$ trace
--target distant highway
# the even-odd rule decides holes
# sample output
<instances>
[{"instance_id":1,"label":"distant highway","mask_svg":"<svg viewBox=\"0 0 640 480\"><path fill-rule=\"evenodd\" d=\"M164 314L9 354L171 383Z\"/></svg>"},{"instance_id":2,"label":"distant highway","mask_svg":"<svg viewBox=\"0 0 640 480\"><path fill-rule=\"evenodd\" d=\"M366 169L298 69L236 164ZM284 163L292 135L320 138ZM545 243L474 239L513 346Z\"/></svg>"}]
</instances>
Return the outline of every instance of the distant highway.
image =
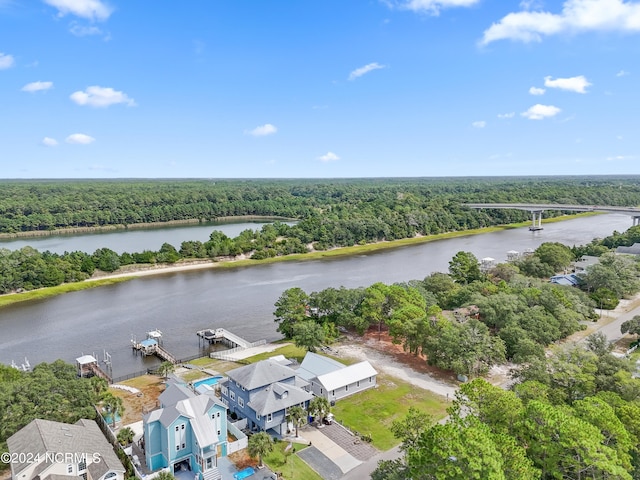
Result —
<instances>
[{"instance_id":1,"label":"distant highway","mask_svg":"<svg viewBox=\"0 0 640 480\"><path fill-rule=\"evenodd\" d=\"M591 205L550 204L505 203L468 203L462 205L471 208L482 209L482 208L505 209L515 209L529 211L538 211L555 210L560 211L599 212L618 213L627 214L631 216L640 216L640 208L634 207L611 206Z\"/></svg>"}]
</instances>

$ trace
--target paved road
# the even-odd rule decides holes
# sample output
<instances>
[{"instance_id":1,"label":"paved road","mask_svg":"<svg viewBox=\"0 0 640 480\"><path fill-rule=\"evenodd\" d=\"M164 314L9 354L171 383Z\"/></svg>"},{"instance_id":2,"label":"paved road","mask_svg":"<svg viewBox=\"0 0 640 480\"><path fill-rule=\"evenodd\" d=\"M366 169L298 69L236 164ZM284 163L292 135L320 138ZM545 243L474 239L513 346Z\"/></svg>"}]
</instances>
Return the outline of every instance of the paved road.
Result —
<instances>
[{"instance_id":1,"label":"paved road","mask_svg":"<svg viewBox=\"0 0 640 480\"><path fill-rule=\"evenodd\" d=\"M640 304L626 312L621 314L614 320L606 325L601 327L596 330L597 332L601 332L605 334L610 342L616 342L626 335L620 332L621 324L637 315L640 315ZM634 299L634 303L638 302Z\"/></svg>"}]
</instances>

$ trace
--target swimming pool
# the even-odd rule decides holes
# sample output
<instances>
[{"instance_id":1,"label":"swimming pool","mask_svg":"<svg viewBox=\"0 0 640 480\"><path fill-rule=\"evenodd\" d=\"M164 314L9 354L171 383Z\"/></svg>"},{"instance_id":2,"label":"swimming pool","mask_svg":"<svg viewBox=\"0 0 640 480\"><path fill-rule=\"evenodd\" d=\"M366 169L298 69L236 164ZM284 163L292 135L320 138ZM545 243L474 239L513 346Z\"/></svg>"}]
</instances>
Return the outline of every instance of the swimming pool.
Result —
<instances>
[{"instance_id":1,"label":"swimming pool","mask_svg":"<svg viewBox=\"0 0 640 480\"><path fill-rule=\"evenodd\" d=\"M195 388L196 390L199 386L204 385L212 386L218 383L223 377L221 376L213 376L193 383L194 390Z\"/></svg>"},{"instance_id":2,"label":"swimming pool","mask_svg":"<svg viewBox=\"0 0 640 480\"><path fill-rule=\"evenodd\" d=\"M234 479L239 480L241 480L251 476L255 473L255 471L252 467L248 467L243 470L238 472L239 473L234 474Z\"/></svg>"}]
</instances>

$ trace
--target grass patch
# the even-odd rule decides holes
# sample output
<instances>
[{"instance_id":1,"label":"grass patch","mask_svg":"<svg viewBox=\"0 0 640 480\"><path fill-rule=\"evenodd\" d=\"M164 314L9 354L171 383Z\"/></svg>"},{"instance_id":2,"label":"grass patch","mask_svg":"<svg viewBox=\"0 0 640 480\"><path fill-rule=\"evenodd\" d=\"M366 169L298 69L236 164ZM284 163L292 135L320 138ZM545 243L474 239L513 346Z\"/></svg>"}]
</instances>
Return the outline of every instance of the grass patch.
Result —
<instances>
[{"instance_id":1,"label":"grass patch","mask_svg":"<svg viewBox=\"0 0 640 480\"><path fill-rule=\"evenodd\" d=\"M349 428L358 432L363 435L371 435L373 445L380 450L385 451L400 443L389 430L393 421L403 419L411 406L432 415L436 421L446 416L447 403L439 396L391 376L379 374L377 378L378 387L359 393L338 401L332 409L336 419Z\"/></svg>"},{"instance_id":2,"label":"grass patch","mask_svg":"<svg viewBox=\"0 0 640 480\"><path fill-rule=\"evenodd\" d=\"M277 442L274 447L273 451L263 459L264 463L273 471L282 473L283 477L289 480L322 480L322 478L301 459L295 454L289 455L285 464L285 458L284 449L289 445L288 442ZM297 451L308 446L308 445L293 443L293 448Z\"/></svg>"},{"instance_id":3,"label":"grass patch","mask_svg":"<svg viewBox=\"0 0 640 480\"><path fill-rule=\"evenodd\" d=\"M215 361L215 360L209 357L202 357L190 361L187 363L202 367L210 367Z\"/></svg>"},{"instance_id":4,"label":"grass patch","mask_svg":"<svg viewBox=\"0 0 640 480\"><path fill-rule=\"evenodd\" d=\"M64 284L57 286L44 288L21 293L5 295L0 296L0 307L26 301L39 300L44 299L66 293L88 289L127 281L132 279L132 277L122 277L120 278L113 278L91 281L79 282Z\"/></svg>"},{"instance_id":5,"label":"grass patch","mask_svg":"<svg viewBox=\"0 0 640 480\"><path fill-rule=\"evenodd\" d=\"M270 358L276 355L283 355L289 359L294 359L301 363L303 358L306 354L306 350L302 348L297 347L292 344L287 344L271 352L267 352L255 355L246 359L245 360L249 363L256 363L262 360Z\"/></svg>"},{"instance_id":6,"label":"grass patch","mask_svg":"<svg viewBox=\"0 0 640 480\"><path fill-rule=\"evenodd\" d=\"M180 374L181 379L186 382L191 382L205 378L209 377L209 375L204 372L198 371L190 371L183 374Z\"/></svg>"}]
</instances>

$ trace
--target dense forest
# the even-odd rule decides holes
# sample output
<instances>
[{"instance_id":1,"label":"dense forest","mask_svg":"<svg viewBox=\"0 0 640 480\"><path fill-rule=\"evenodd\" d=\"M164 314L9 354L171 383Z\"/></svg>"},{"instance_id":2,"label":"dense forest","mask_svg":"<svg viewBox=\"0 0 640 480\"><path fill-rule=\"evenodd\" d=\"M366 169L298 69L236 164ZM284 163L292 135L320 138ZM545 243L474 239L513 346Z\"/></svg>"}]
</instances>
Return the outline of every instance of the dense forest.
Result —
<instances>
[{"instance_id":1,"label":"dense forest","mask_svg":"<svg viewBox=\"0 0 640 480\"><path fill-rule=\"evenodd\" d=\"M640 177L542 177L538 178L504 178L313 180L298 180L50 181L5 181L0 184L0 234L64 228L123 225L182 220L212 220L221 216L263 215L293 218L299 220L292 226L278 222L263 227L261 231L246 230L234 239L214 230L207 242L187 241L178 246L164 244L159 251L127 252L120 255L106 248L90 252L68 252L63 255L38 251L28 247L15 251L0 248L0 293L34 289L87 279L97 270L113 272L126 265L137 264L172 263L190 259L218 260L243 254L256 260L283 255L456 231L528 220L528 212L513 210L474 210L462 206L466 202L524 202L599 204L634 206L640 204ZM545 216L559 215L564 212L546 212Z\"/></svg>"},{"instance_id":2,"label":"dense forest","mask_svg":"<svg viewBox=\"0 0 640 480\"><path fill-rule=\"evenodd\" d=\"M405 454L397 460L380 462L372 480L541 479L607 479L630 480L640 478L640 383L634 361L611 354L613 347L603 333L591 334L583 344L558 343L596 319L597 291L612 291L616 307L618 297L636 293L640 288L640 261L632 257L603 253L598 267L580 275L582 288L563 286L522 274L518 266L525 261L552 270L573 258L570 247L546 242L529 257L514 263L498 265L486 272L481 271L476 258L468 252L458 252L449 263L449 273L434 273L423 279L391 285L377 283L363 289L331 288L309 294L296 287L286 290L276 303L274 315L280 332L300 346L312 350L331 341L342 331L357 333L385 331L408 352L425 357L429 364L457 374L459 379L473 381L462 384L444 422L437 423L420 411L410 410L408 417L391 426ZM491 385L481 378L493 364L512 363L513 386L509 390ZM640 335L640 315L622 324L620 332ZM619 234L591 245L595 248L623 236ZM640 227L634 227L634 235L640 234Z\"/></svg>"}]
</instances>

